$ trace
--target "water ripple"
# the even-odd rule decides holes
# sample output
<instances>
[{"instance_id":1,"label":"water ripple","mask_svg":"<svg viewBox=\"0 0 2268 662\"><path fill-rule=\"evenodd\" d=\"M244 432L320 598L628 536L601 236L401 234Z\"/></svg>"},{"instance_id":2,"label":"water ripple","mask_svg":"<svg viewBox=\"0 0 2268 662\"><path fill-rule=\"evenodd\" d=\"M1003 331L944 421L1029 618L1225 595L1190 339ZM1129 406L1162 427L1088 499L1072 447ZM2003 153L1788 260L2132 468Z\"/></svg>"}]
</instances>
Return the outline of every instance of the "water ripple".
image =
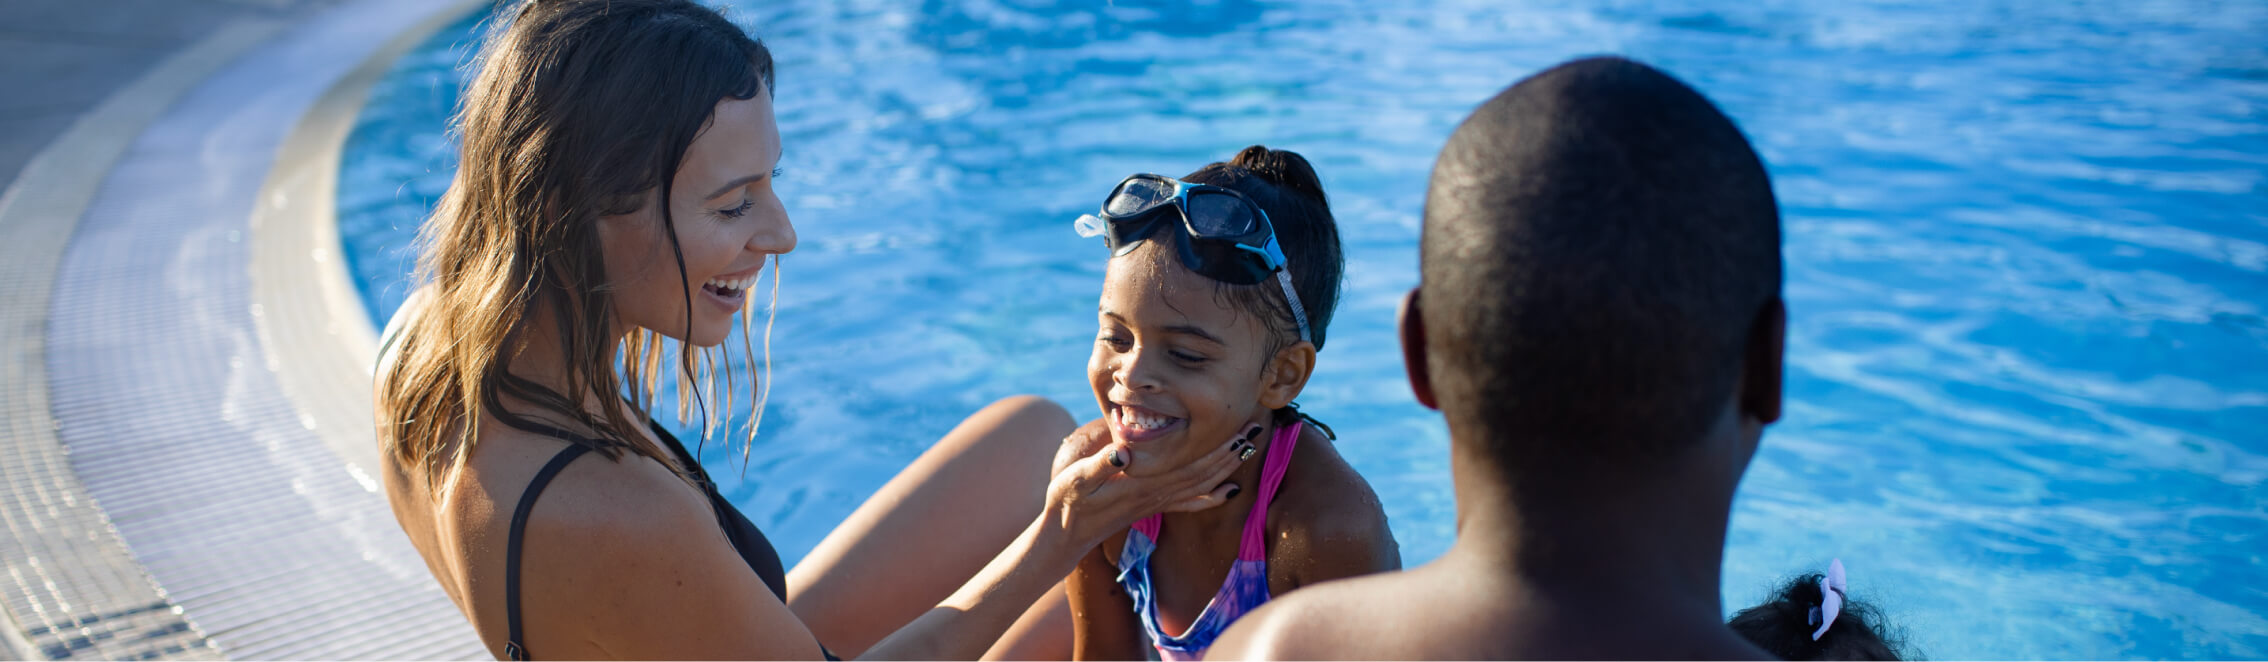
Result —
<instances>
[{"instance_id":1,"label":"water ripple","mask_svg":"<svg viewBox=\"0 0 2268 662\"><path fill-rule=\"evenodd\" d=\"M1404 387L1391 318L1400 293L1414 284L1419 213L1434 152L1464 114L1509 81L1572 55L1626 52L1684 75L1739 120L1771 167L1784 212L1790 329L1786 416L1764 443L1737 500L1724 576L1728 609L1746 606L1775 578L1845 559L1859 595L1877 601L1928 655L1958 658L2220 658L2268 656L2268 311L2268 5L2219 2L1796 2L1448 1L1417 3L1210 1L1167 5L1044 0L731 2L779 57L779 118L789 151L781 187L805 244L785 262L772 409L745 466L717 443L704 450L728 492L793 559L970 409L1008 393L1037 392L1091 412L1083 378L1102 254L1064 226L1128 172L1182 173L1255 142L1297 150L1316 162L1343 226L1349 269L1342 309L1303 403L1342 432L1344 453L1378 488L1408 563L1437 557L1454 535L1444 427ZM338 202L348 253L376 318L399 305L415 226L447 184L454 157L442 129L471 34L463 25L403 59L379 86L348 144Z\"/></svg>"}]
</instances>

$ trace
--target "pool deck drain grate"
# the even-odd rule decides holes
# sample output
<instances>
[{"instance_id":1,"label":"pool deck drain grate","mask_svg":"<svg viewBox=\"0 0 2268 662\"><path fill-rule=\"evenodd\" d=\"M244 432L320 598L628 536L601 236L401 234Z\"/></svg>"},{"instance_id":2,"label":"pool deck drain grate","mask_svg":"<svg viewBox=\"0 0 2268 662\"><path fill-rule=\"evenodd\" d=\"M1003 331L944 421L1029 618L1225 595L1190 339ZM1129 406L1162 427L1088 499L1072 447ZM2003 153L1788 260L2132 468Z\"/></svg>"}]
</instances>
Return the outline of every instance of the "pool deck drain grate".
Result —
<instances>
[{"instance_id":1,"label":"pool deck drain grate","mask_svg":"<svg viewBox=\"0 0 2268 662\"><path fill-rule=\"evenodd\" d=\"M348 323L367 337L367 320L309 319L338 306L276 300L304 290L259 286L342 266L255 257L261 235L253 220L274 176L305 168L306 155L279 157L279 150L313 109L341 112L323 99L402 36L469 6L465 0L343 0L272 8L235 17L87 112L19 172L0 202L0 630L0 656L36 659L425 659L485 657L485 650L402 537L365 467L340 449L368 448L369 429L339 424L367 412L291 391L313 380L295 371L300 363L337 365L352 343L260 319L261 304L284 308L299 325ZM268 212L260 222L289 224L300 217Z\"/></svg>"}]
</instances>

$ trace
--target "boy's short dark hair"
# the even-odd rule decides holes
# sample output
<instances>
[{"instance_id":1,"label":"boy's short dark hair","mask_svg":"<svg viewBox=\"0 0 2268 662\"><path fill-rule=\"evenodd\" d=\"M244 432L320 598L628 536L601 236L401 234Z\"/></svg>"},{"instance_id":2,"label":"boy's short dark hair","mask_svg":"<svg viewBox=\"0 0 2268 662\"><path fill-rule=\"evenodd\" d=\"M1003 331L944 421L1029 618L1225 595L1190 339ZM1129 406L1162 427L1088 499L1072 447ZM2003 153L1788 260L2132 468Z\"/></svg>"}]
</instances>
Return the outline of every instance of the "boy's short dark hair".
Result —
<instances>
[{"instance_id":1,"label":"boy's short dark hair","mask_svg":"<svg viewBox=\"0 0 2268 662\"><path fill-rule=\"evenodd\" d=\"M1490 442L1505 468L1555 466L1562 457L1598 459L1664 451L1697 438L1716 420L1737 384L1753 327L1780 294L1779 215L1764 167L1738 128L1702 95L1657 69L1618 57L1571 61L1529 78L1490 99L1455 131L1434 168L1425 208L1420 289L1431 385L1451 426Z\"/></svg>"}]
</instances>

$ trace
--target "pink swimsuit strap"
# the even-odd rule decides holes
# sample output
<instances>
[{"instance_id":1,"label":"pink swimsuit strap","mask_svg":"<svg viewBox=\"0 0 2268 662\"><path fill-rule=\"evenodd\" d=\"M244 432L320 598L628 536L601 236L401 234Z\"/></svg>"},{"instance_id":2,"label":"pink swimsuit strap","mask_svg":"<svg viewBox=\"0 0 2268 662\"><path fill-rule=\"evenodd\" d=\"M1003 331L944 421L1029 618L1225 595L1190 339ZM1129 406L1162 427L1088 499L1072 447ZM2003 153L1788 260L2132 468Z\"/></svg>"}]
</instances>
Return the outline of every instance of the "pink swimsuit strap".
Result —
<instances>
[{"instance_id":1,"label":"pink swimsuit strap","mask_svg":"<svg viewBox=\"0 0 2268 662\"><path fill-rule=\"evenodd\" d=\"M1199 660L1212 643L1233 621L1271 599L1266 558L1267 512L1286 472L1305 422L1299 422L1276 431L1266 451L1257 498L1243 526L1238 555L1222 585L1193 622L1178 635L1165 632L1158 619L1149 561L1162 526L1162 516L1154 514L1136 522L1120 557L1118 582L1133 597L1137 615L1163 661Z\"/></svg>"},{"instance_id":2,"label":"pink swimsuit strap","mask_svg":"<svg viewBox=\"0 0 2268 662\"><path fill-rule=\"evenodd\" d=\"M1277 429L1265 454L1260 491L1243 529L1238 555L1238 559L1244 561L1264 561L1266 557L1267 511L1286 473L1304 425L1304 420ZM1158 539L1162 525L1162 513L1151 515L1136 521L1133 528L1154 540Z\"/></svg>"},{"instance_id":3,"label":"pink swimsuit strap","mask_svg":"<svg viewBox=\"0 0 2268 662\"><path fill-rule=\"evenodd\" d=\"M1292 425L1278 429L1266 454L1263 469L1261 490L1245 525L1238 558L1245 561L1262 561L1266 560L1267 513L1273 497L1277 492L1286 473L1305 422L1296 422Z\"/></svg>"}]
</instances>

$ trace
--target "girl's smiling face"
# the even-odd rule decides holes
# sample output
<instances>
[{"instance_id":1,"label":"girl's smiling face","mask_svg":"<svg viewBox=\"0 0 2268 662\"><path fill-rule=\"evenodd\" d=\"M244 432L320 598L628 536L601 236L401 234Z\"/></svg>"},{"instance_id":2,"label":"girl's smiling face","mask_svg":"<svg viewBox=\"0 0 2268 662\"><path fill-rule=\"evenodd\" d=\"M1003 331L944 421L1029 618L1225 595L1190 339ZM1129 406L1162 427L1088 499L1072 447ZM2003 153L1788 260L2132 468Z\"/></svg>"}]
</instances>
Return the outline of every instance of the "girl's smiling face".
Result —
<instances>
[{"instance_id":1,"label":"girl's smiling face","mask_svg":"<svg viewBox=\"0 0 2268 662\"><path fill-rule=\"evenodd\" d=\"M1303 385L1313 365L1313 346L1300 341L1271 354L1268 328L1250 313L1230 307L1216 292L1217 283L1178 264L1169 241L1146 241L1132 253L1109 260L1098 312L1099 332L1088 367L1090 383L1113 436L1124 442L1165 446L1173 457L1199 454L1229 439L1249 423L1266 423L1272 410L1289 403Z\"/></svg>"}]
</instances>

